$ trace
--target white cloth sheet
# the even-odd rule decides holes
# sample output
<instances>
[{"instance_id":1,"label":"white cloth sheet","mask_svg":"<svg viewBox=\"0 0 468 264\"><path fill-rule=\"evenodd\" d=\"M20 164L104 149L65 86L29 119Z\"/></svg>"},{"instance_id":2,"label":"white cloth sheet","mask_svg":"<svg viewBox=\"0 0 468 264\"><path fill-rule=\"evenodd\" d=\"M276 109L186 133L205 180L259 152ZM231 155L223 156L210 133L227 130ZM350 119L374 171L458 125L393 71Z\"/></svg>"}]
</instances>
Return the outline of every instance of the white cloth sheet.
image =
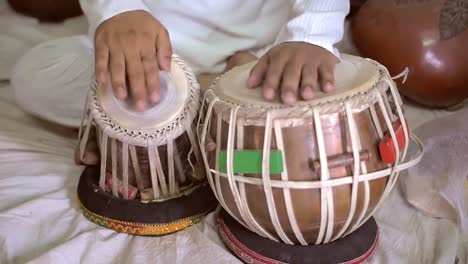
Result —
<instances>
[{"instance_id":1,"label":"white cloth sheet","mask_svg":"<svg viewBox=\"0 0 468 264\"><path fill-rule=\"evenodd\" d=\"M428 122L419 127L415 132L425 144L426 152L424 160L414 167L407 171L408 175L402 178L402 184L405 195L407 199L411 204L429 214L436 217L448 219L462 228L468 230L468 193L466 187L468 172L468 123L466 119L468 115L468 108L466 108L444 118ZM409 150L411 155L416 150Z\"/></svg>"},{"instance_id":2,"label":"white cloth sheet","mask_svg":"<svg viewBox=\"0 0 468 264\"><path fill-rule=\"evenodd\" d=\"M185 230L169 236L148 238L119 234L88 222L80 212L77 204L76 188L82 168L73 163L73 149L76 142L73 132L53 128L19 110L13 100L13 91L6 81L0 84L0 201L0 263L240 263L223 245L215 230L215 213L210 214L203 222ZM453 220L433 218L408 204L398 185L375 216L380 227L380 243L370 263L444 263L453 264L458 255L459 263L468 263L468 235ZM0 0L0 75L7 80L12 65L19 55L36 43L52 38L85 33L86 27L83 19L79 18L68 21L63 25L39 25L33 20L11 14L5 7L4 1ZM415 127L425 122L449 114L444 111L429 111L409 105L407 112L409 122ZM343 47L350 48L345 42Z\"/></svg>"}]
</instances>

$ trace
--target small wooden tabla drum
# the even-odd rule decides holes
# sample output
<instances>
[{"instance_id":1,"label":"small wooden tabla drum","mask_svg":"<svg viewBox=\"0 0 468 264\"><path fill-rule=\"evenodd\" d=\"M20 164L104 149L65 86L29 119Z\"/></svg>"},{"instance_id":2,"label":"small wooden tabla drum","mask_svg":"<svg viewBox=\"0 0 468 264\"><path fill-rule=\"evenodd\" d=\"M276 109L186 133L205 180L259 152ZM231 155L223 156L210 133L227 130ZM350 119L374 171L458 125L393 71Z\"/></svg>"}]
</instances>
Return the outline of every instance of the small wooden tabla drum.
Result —
<instances>
[{"instance_id":1,"label":"small wooden tabla drum","mask_svg":"<svg viewBox=\"0 0 468 264\"><path fill-rule=\"evenodd\" d=\"M184 64L180 58L173 55L170 73L160 72L161 86L161 100L146 111L140 113L133 110L131 99L122 101L115 98L110 87L104 88L100 87L94 82L89 92L79 136L80 142L80 156L83 157L87 142L94 134L100 151L101 161L99 167L88 167L82 174L78 188L78 196L82 210L87 218L96 223L120 232L142 235L164 235L183 229L199 221L218 205L206 181L205 172L193 121L198 114L200 104L199 85L193 72Z\"/></svg>"},{"instance_id":2,"label":"small wooden tabla drum","mask_svg":"<svg viewBox=\"0 0 468 264\"><path fill-rule=\"evenodd\" d=\"M402 102L394 83L385 68L373 61L344 54L335 71L336 91L326 94L320 94L312 101L300 101L290 107L278 102L268 102L263 99L261 89L248 89L246 83L253 63L237 67L218 78L206 93L203 103L204 115L199 121L200 143L210 185L226 213L219 218L219 231L226 245L247 263L358 263L369 257L376 245L378 236L377 225L371 217L382 201L389 194L397 179L398 173L419 161L420 156L409 162L404 162L407 148L411 138L423 149L416 137L410 135L402 108ZM214 151L207 151L206 145L209 138L217 145Z\"/></svg>"}]
</instances>

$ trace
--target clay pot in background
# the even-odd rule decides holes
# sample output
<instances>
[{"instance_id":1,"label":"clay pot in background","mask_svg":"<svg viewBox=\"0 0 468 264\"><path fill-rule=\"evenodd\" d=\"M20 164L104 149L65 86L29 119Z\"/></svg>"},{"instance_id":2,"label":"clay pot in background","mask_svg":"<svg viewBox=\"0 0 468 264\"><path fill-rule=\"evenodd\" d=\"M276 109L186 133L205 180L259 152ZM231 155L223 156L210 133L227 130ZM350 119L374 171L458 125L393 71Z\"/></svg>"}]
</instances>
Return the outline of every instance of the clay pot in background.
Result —
<instances>
[{"instance_id":1,"label":"clay pot in background","mask_svg":"<svg viewBox=\"0 0 468 264\"><path fill-rule=\"evenodd\" d=\"M81 15L82 11L78 0L8 0L8 2L15 11L24 15L34 17L44 22L59 22L69 18Z\"/></svg>"},{"instance_id":2,"label":"clay pot in background","mask_svg":"<svg viewBox=\"0 0 468 264\"><path fill-rule=\"evenodd\" d=\"M350 13L348 14L348 18L352 17L352 16L358 12L361 7L367 0L350 0Z\"/></svg>"},{"instance_id":3,"label":"clay pot in background","mask_svg":"<svg viewBox=\"0 0 468 264\"><path fill-rule=\"evenodd\" d=\"M446 107L461 103L468 95L468 0L368 0L353 17L351 21L351 28L354 41L357 48L363 56L377 60L386 66L392 75L396 75L409 66L409 72L408 81L404 84L399 83L400 92L420 104L435 107Z\"/></svg>"}]
</instances>

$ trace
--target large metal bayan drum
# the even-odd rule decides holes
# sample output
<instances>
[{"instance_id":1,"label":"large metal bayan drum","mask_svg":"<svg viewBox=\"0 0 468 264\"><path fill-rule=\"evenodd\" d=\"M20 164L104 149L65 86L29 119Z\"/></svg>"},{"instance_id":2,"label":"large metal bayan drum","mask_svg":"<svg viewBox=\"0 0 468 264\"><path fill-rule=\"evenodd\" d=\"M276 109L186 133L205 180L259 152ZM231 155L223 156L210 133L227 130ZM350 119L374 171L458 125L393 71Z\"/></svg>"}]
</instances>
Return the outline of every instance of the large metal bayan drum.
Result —
<instances>
[{"instance_id":1,"label":"large metal bayan drum","mask_svg":"<svg viewBox=\"0 0 468 264\"><path fill-rule=\"evenodd\" d=\"M199 123L200 143L210 185L220 203L230 216L247 229L266 239L255 249L244 245L253 239L242 238L241 233L232 234L233 226L225 226L228 221L220 220L220 232L227 245L246 262L256 258L257 263L277 263L288 262L302 253L276 255L286 247L268 243L274 240L283 244L305 246L327 244L349 235L367 223L370 229L369 244L340 259L322 259L326 253L311 256L304 250L303 263L309 257L317 263L346 262L369 254L375 247L378 235L375 224L370 218L394 185L401 170L409 167L421 158L404 163L405 156L411 137L402 108L402 102L394 83L385 68L373 61L344 54L336 69L336 91L328 94L321 94L311 101L301 101L292 106L287 106L277 102L267 102L262 97L261 89L248 89L246 83L253 63L238 67L218 78L206 93L204 101L204 116ZM205 146L210 138L216 145L215 151L208 151ZM349 243L357 246L365 244L359 237ZM336 250L329 255L339 255Z\"/></svg>"},{"instance_id":2,"label":"large metal bayan drum","mask_svg":"<svg viewBox=\"0 0 468 264\"><path fill-rule=\"evenodd\" d=\"M81 9L79 0L45 0L41 1L27 0L8 0L9 5L17 12L24 15L34 17L38 19L42 22L61 22L68 18L75 17L82 15L83 13Z\"/></svg>"},{"instance_id":3,"label":"large metal bayan drum","mask_svg":"<svg viewBox=\"0 0 468 264\"><path fill-rule=\"evenodd\" d=\"M100 87L94 82L88 96L79 137L80 141L80 155L83 156L88 140L96 140L100 151L101 162L99 167L89 167L82 174L78 188L78 195L83 213L92 221L117 231L141 235L162 235L178 231L199 221L218 205L207 184L193 121L197 115L200 106L199 93L199 86L195 76L179 57L173 55L170 73L161 72L161 100L143 112L136 112L130 99L122 101L115 98L110 87Z\"/></svg>"},{"instance_id":4,"label":"large metal bayan drum","mask_svg":"<svg viewBox=\"0 0 468 264\"><path fill-rule=\"evenodd\" d=\"M450 107L462 103L468 96L468 54L467 50L468 42L468 0L367 0L351 20L350 27L355 46L362 55L378 61L387 67L390 73L395 74L406 67L410 70L407 81L398 86L402 94L422 105L433 107Z\"/></svg>"}]
</instances>

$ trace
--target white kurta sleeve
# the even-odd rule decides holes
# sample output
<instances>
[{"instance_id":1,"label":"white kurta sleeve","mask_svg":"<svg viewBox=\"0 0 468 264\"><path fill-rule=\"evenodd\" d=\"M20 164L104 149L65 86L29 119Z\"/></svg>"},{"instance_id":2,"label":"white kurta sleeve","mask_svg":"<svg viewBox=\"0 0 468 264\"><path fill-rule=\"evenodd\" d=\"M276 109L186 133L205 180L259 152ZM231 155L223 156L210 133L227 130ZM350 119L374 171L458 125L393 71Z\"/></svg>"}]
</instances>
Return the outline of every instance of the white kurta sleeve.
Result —
<instances>
[{"instance_id":1,"label":"white kurta sleeve","mask_svg":"<svg viewBox=\"0 0 468 264\"><path fill-rule=\"evenodd\" d=\"M80 0L80 4L84 14L86 15L89 25L89 35L92 40L94 40L94 34L96 29L101 23L110 18L116 15L124 12L138 10L142 10L150 12L143 0Z\"/></svg>"},{"instance_id":2,"label":"white kurta sleeve","mask_svg":"<svg viewBox=\"0 0 468 264\"><path fill-rule=\"evenodd\" d=\"M276 40L276 44L294 41L301 41L313 44L324 48L338 56L338 51L333 47L343 38L345 16L349 13L350 5L348 0L294 0L294 2L289 21L281 30Z\"/></svg>"}]
</instances>

